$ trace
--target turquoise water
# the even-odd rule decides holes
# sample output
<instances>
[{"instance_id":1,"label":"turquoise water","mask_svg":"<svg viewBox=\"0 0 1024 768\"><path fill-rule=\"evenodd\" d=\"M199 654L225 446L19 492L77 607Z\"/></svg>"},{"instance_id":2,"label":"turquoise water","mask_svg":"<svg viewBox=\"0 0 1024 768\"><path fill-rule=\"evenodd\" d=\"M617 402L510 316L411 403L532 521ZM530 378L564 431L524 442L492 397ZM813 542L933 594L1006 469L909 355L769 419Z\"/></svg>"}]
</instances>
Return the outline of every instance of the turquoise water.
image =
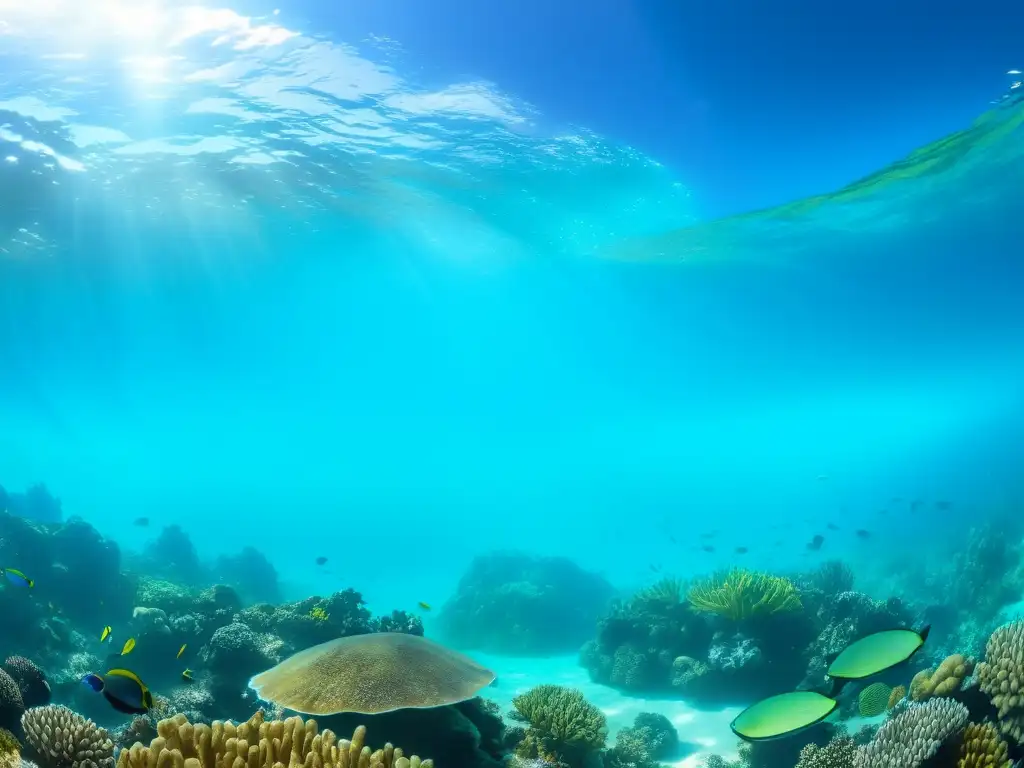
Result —
<instances>
[{"instance_id":1,"label":"turquoise water","mask_svg":"<svg viewBox=\"0 0 1024 768\"><path fill-rule=\"evenodd\" d=\"M979 515L1020 488L1018 437L1024 414L1024 315L1020 311L1020 102L1004 101L971 134L863 192L703 225L684 172L582 128L557 128L495 83L425 83L392 41L337 42L283 19L192 9L57 21L42 7L11 12L2 61L0 223L0 482L14 490L42 481L76 514L131 550L155 535L131 524L140 515L183 526L206 558L253 544L267 554L293 597L352 585L378 610L444 601L472 556L503 546L570 557L626 589L651 580L654 569L692 575L739 562L750 567L803 567L807 542L827 519L871 530L871 541L829 535L827 555L846 557L868 571L901 553L906 532L942 539L956 535L958 517L876 516L893 496L948 500ZM710 554L696 546L696 534L711 526L727 541ZM63 33L77 24L93 24L86 39ZM321 553L334 559L330 575L314 564Z\"/></svg>"}]
</instances>

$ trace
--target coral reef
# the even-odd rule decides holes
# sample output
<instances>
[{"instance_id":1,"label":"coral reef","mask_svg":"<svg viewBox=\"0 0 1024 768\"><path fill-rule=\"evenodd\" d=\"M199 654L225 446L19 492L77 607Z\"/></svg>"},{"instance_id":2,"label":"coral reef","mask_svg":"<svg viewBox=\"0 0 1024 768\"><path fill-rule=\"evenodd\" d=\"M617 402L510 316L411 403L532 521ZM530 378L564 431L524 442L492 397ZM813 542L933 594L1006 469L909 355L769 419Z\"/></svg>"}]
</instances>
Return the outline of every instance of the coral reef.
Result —
<instances>
[{"instance_id":1,"label":"coral reef","mask_svg":"<svg viewBox=\"0 0 1024 768\"><path fill-rule=\"evenodd\" d=\"M865 687L858 696L858 707L860 715L864 717L874 717L889 709L889 702L893 689L881 682L877 682Z\"/></svg>"},{"instance_id":2,"label":"coral reef","mask_svg":"<svg viewBox=\"0 0 1024 768\"><path fill-rule=\"evenodd\" d=\"M43 706L49 703L51 696L51 689L42 670L31 661L23 656L11 656L4 662L3 669L18 686L23 704L27 708Z\"/></svg>"},{"instance_id":3,"label":"coral reef","mask_svg":"<svg viewBox=\"0 0 1024 768\"><path fill-rule=\"evenodd\" d=\"M953 737L963 732L968 722L969 712L963 705L948 698L934 698L924 702L902 705L879 729L870 744L859 748L855 764L859 768L883 768L887 766L899 766L903 768L918 768L933 757L951 741Z\"/></svg>"},{"instance_id":4,"label":"coral reef","mask_svg":"<svg viewBox=\"0 0 1024 768\"><path fill-rule=\"evenodd\" d=\"M444 605L438 617L441 636L454 647L484 650L497 653L542 655L575 650L591 635L595 623L607 606L613 592L611 585L602 577L584 570L568 559L559 557L537 557L520 553L500 552L475 558L459 582L455 593Z\"/></svg>"},{"instance_id":5,"label":"coral reef","mask_svg":"<svg viewBox=\"0 0 1024 768\"><path fill-rule=\"evenodd\" d=\"M158 736L148 746L138 743L120 753L117 763L118 768L149 768L155 765L178 765L188 768L231 768L240 764L249 766L302 765L311 768L431 768L434 762L414 756L405 757L403 751L389 744L375 751L365 744L366 728L356 727L351 740L340 739L329 729L320 731L316 721L293 717L283 720L266 721L260 710L248 720L237 726L230 722L215 721L212 725L192 724L181 714L157 723Z\"/></svg>"},{"instance_id":6,"label":"coral reef","mask_svg":"<svg viewBox=\"0 0 1024 768\"><path fill-rule=\"evenodd\" d=\"M891 710L899 704L907 695L907 687L902 685L896 685L891 691L887 703L886 708Z\"/></svg>"},{"instance_id":7,"label":"coral reef","mask_svg":"<svg viewBox=\"0 0 1024 768\"><path fill-rule=\"evenodd\" d=\"M0 728L16 732L20 730L20 722L25 709L20 689L16 681L5 670L0 670Z\"/></svg>"},{"instance_id":8,"label":"coral reef","mask_svg":"<svg viewBox=\"0 0 1024 768\"><path fill-rule=\"evenodd\" d=\"M911 681L909 688L909 696L914 701L922 701L935 696L949 696L961 689L964 679L971 675L974 669L974 661L959 654L953 654L944 659L936 669L923 670L917 673Z\"/></svg>"},{"instance_id":9,"label":"coral reef","mask_svg":"<svg viewBox=\"0 0 1024 768\"><path fill-rule=\"evenodd\" d=\"M7 511L16 516L41 523L60 523L63 517L61 501L53 496L44 484L37 484L28 488L24 493L8 492L0 485L0 511Z\"/></svg>"},{"instance_id":10,"label":"coral reef","mask_svg":"<svg viewBox=\"0 0 1024 768\"><path fill-rule=\"evenodd\" d=\"M114 745L105 730L64 706L48 705L25 711L22 720L25 736L25 745L29 753L37 762L40 768L114 768Z\"/></svg>"},{"instance_id":11,"label":"coral reef","mask_svg":"<svg viewBox=\"0 0 1024 768\"><path fill-rule=\"evenodd\" d=\"M853 739L845 736L835 736L824 747L812 743L805 746L800 753L796 768L854 768L857 749Z\"/></svg>"},{"instance_id":12,"label":"coral reef","mask_svg":"<svg viewBox=\"0 0 1024 768\"><path fill-rule=\"evenodd\" d=\"M540 685L513 699L514 718L528 724L524 739L515 750L518 755L525 758L541 757L550 762L563 762L575 768L583 765L588 755L604 749L608 729L604 714L586 700L578 690L554 685Z\"/></svg>"},{"instance_id":13,"label":"coral reef","mask_svg":"<svg viewBox=\"0 0 1024 768\"><path fill-rule=\"evenodd\" d=\"M604 762L607 768L654 768L659 765L658 760L671 758L679 749L678 733L670 721L663 715L652 713L640 713L636 718L632 727L624 728L617 734L614 747L606 753Z\"/></svg>"},{"instance_id":14,"label":"coral reef","mask_svg":"<svg viewBox=\"0 0 1024 768\"><path fill-rule=\"evenodd\" d=\"M986 647L985 660L977 666L977 675L980 689L991 698L992 702L998 709L998 726L1001 732L1019 743L1024 739L1024 621L1018 620L1002 626L992 634Z\"/></svg>"},{"instance_id":15,"label":"coral reef","mask_svg":"<svg viewBox=\"0 0 1024 768\"><path fill-rule=\"evenodd\" d=\"M989 723L978 724L970 723L965 729L957 758L956 768L1009 768L1011 762L1007 743L999 734L997 729Z\"/></svg>"},{"instance_id":16,"label":"coral reef","mask_svg":"<svg viewBox=\"0 0 1024 768\"><path fill-rule=\"evenodd\" d=\"M717 574L692 586L687 594L687 599L696 610L715 613L735 621L739 621L750 617L802 610L802 604L795 585L787 578L752 572L742 569L736 569Z\"/></svg>"}]
</instances>

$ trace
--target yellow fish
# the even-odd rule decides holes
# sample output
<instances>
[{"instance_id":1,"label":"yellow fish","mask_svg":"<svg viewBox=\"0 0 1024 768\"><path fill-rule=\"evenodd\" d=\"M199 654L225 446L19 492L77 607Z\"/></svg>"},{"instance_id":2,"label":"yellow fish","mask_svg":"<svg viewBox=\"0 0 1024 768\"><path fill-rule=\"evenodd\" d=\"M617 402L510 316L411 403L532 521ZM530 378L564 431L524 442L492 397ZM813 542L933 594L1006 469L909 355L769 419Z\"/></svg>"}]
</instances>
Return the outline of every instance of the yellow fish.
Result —
<instances>
[{"instance_id":1,"label":"yellow fish","mask_svg":"<svg viewBox=\"0 0 1024 768\"><path fill-rule=\"evenodd\" d=\"M193 672L189 669L185 669L182 673L182 679L185 681L193 681Z\"/></svg>"},{"instance_id":2,"label":"yellow fish","mask_svg":"<svg viewBox=\"0 0 1024 768\"><path fill-rule=\"evenodd\" d=\"M108 625L103 628L100 639L101 643L106 641L111 638L112 630L111 626Z\"/></svg>"},{"instance_id":3,"label":"yellow fish","mask_svg":"<svg viewBox=\"0 0 1024 768\"><path fill-rule=\"evenodd\" d=\"M432 609L431 605L425 602L421 601L419 603L418 601L418 606L422 609L428 611L432 610Z\"/></svg>"},{"instance_id":4,"label":"yellow fish","mask_svg":"<svg viewBox=\"0 0 1024 768\"><path fill-rule=\"evenodd\" d=\"M129 638L125 643L121 651L121 655L126 655L134 649L136 642L134 638Z\"/></svg>"},{"instance_id":5,"label":"yellow fish","mask_svg":"<svg viewBox=\"0 0 1024 768\"><path fill-rule=\"evenodd\" d=\"M180 648L176 656L176 658L180 659L183 654L186 650L187 644L183 644Z\"/></svg>"}]
</instances>

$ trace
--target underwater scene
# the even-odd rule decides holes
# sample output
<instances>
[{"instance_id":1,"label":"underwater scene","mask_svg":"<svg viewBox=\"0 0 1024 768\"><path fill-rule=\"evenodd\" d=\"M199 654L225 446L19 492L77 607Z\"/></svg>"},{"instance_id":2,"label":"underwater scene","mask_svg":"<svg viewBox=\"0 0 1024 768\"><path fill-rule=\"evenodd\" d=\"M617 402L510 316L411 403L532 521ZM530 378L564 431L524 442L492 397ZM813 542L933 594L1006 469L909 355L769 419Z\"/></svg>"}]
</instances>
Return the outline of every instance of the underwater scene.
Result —
<instances>
[{"instance_id":1,"label":"underwater scene","mask_svg":"<svg viewBox=\"0 0 1024 768\"><path fill-rule=\"evenodd\" d=\"M988 68L959 111L931 121L870 88L869 101L893 118L818 146L795 121L774 124L755 88L736 95L730 115L750 115L750 147L722 138L736 160L701 145L702 103L677 128L658 123L658 109L638 76L594 120L579 85L605 55L578 41L672 26L627 3L489 5L446 0L443 26L403 1L292 7L115 0L0 2L0 768L1007 768L1024 764L1024 96L1019 60ZM505 48L565 65L519 78L466 75L506 38ZM668 60L632 46L622 59L670 70ZM712 34L704 51L737 52ZM644 100L649 117L624 115Z\"/></svg>"}]
</instances>

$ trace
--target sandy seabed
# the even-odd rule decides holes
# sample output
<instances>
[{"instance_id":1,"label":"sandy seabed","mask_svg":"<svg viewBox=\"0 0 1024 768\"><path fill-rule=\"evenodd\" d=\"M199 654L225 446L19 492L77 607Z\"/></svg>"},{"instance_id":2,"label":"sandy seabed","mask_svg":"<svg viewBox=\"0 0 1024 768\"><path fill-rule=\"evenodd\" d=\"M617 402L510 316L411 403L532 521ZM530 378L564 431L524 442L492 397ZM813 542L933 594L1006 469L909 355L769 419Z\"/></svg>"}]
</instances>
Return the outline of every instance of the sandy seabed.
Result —
<instances>
[{"instance_id":1,"label":"sandy seabed","mask_svg":"<svg viewBox=\"0 0 1024 768\"><path fill-rule=\"evenodd\" d=\"M737 707L706 711L696 709L681 700L629 696L604 685L592 682L585 669L580 667L576 656L545 658L520 658L474 653L473 658L495 671L498 677L497 683L480 694L497 703L506 714L512 710L512 698L539 684L554 684L580 689L589 701L602 710L608 719L610 746L618 731L633 724L635 718L641 711L663 714L676 726L682 747L676 759L663 762L676 768L698 768L708 754L719 754L729 759L737 757L737 740L728 725L742 709Z\"/></svg>"}]
</instances>

